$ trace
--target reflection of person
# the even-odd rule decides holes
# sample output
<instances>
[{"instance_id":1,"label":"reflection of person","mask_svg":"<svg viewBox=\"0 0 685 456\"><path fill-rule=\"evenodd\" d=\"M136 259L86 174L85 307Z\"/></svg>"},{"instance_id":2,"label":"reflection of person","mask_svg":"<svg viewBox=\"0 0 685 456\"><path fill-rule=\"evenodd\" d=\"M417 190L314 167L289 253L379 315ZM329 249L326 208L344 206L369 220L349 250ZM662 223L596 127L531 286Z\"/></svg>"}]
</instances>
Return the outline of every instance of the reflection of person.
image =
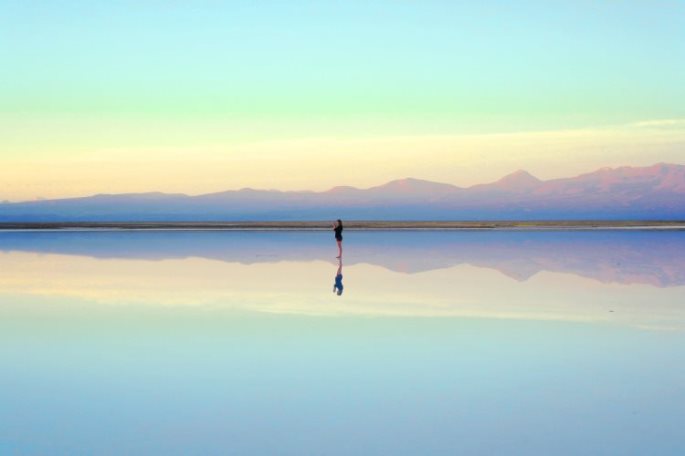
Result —
<instances>
[{"instance_id":1,"label":"reflection of person","mask_svg":"<svg viewBox=\"0 0 685 456\"><path fill-rule=\"evenodd\" d=\"M342 272L342 261L343 260L339 259L338 268L335 279L334 287L333 288L333 292L337 293L338 297L342 294L343 290L343 286L342 279L343 279Z\"/></svg>"},{"instance_id":2,"label":"reflection of person","mask_svg":"<svg viewBox=\"0 0 685 456\"><path fill-rule=\"evenodd\" d=\"M333 224L333 229L335 232L335 238L338 246L339 254L336 258L341 258L342 256L342 244L343 238L342 236L343 226L342 222L339 218L336 223Z\"/></svg>"}]
</instances>

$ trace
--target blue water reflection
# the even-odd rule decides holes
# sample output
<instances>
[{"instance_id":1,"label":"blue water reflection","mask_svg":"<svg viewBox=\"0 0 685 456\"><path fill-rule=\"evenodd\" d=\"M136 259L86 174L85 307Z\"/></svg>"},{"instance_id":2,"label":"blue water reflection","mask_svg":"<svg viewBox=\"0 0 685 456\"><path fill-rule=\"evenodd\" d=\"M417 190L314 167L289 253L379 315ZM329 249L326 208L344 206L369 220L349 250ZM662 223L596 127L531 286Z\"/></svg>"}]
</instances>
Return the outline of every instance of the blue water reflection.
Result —
<instances>
[{"instance_id":1,"label":"blue water reflection","mask_svg":"<svg viewBox=\"0 0 685 456\"><path fill-rule=\"evenodd\" d=\"M35 233L0 233L0 454L683 454L685 445L680 426L685 416L685 299L685 232L350 232L345 240L344 294L330 293L339 269L336 246L328 233L175 232Z\"/></svg>"}]
</instances>

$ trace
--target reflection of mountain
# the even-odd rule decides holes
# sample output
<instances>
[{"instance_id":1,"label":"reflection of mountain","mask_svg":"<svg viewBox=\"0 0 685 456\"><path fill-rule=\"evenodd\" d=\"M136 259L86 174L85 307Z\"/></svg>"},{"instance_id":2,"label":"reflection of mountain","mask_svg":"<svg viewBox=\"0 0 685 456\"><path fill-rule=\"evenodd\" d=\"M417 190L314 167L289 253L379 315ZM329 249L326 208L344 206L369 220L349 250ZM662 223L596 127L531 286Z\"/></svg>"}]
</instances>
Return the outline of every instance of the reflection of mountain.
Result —
<instances>
[{"instance_id":1,"label":"reflection of mountain","mask_svg":"<svg viewBox=\"0 0 685 456\"><path fill-rule=\"evenodd\" d=\"M345 264L367 263L381 266L397 272L414 273L465 264L494 269L521 282L541 271L568 273L590 278L606 283L640 283L660 287L685 286L685 232L621 231L567 231L413 232L349 232L346 237ZM197 257L247 264L263 262L333 260L335 249L331 234L319 232L198 232L169 231L161 232L0 232L0 251L23 251L87 256L99 258L162 259Z\"/></svg>"},{"instance_id":2,"label":"reflection of mountain","mask_svg":"<svg viewBox=\"0 0 685 456\"><path fill-rule=\"evenodd\" d=\"M246 189L194 196L158 193L103 195L69 199L0 204L0 221L167 221L276 220L368 219L439 220L628 219L653 220L658 219L673 220L685 218L685 166L672 164L659 164L649 167L635 168L629 167L605 168L575 177L542 181L524 171L518 171L492 183L463 188L452 185L408 178L365 189L338 187L322 192L288 192Z\"/></svg>"}]
</instances>

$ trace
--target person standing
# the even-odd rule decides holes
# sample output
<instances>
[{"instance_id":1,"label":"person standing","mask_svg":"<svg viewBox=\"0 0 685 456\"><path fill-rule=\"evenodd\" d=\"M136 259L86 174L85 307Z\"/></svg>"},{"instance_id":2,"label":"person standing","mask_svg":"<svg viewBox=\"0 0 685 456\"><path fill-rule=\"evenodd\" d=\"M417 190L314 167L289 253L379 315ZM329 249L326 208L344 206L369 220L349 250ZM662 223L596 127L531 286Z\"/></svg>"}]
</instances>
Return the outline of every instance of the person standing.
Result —
<instances>
[{"instance_id":1,"label":"person standing","mask_svg":"<svg viewBox=\"0 0 685 456\"><path fill-rule=\"evenodd\" d=\"M336 223L333 224L333 229L335 233L335 238L338 246L339 254L336 258L341 258L342 256L342 244L343 238L342 234L343 228L343 224L342 222L339 218Z\"/></svg>"}]
</instances>

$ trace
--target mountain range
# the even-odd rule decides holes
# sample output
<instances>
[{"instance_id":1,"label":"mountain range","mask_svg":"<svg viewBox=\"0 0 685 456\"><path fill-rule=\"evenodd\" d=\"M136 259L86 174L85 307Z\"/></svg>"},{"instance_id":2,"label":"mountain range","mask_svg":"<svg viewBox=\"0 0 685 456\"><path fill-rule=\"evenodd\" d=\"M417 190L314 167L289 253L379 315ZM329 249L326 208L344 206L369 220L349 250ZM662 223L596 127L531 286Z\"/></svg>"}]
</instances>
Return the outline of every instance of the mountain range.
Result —
<instances>
[{"instance_id":1,"label":"mountain range","mask_svg":"<svg viewBox=\"0 0 685 456\"><path fill-rule=\"evenodd\" d=\"M193 196L155 192L148 193L102 194L87 197L0 204L0 221L10 222L147 221L236 221L353 219L360 220L574 220L590 219L685 220L685 165L661 163L647 167L629 167L607 168L569 178L541 180L521 169L495 182L464 187L412 178L396 180L382 185L364 189L342 186L321 192L242 189Z\"/></svg>"}]
</instances>

